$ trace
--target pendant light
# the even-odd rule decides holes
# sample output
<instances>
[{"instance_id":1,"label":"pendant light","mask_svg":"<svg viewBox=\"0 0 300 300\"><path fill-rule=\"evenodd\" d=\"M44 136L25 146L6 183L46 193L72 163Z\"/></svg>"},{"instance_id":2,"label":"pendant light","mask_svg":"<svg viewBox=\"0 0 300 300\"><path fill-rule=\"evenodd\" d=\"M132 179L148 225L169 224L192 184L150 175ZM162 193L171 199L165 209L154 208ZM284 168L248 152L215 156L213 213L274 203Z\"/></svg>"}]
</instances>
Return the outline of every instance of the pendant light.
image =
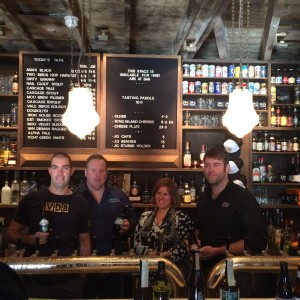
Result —
<instances>
[{"instance_id":1,"label":"pendant light","mask_svg":"<svg viewBox=\"0 0 300 300\"><path fill-rule=\"evenodd\" d=\"M243 48L243 0L239 0L239 34L240 48L239 59L240 57L239 66L240 70L239 77L239 83L237 87L229 95L229 101L227 110L223 117L223 125L227 127L230 132L240 138L252 131L253 128L258 124L259 118L254 108L253 101L253 94L246 88L242 86L242 81L241 77ZM247 0L247 49L249 49L248 44L249 23L250 7L250 0ZM234 0L232 2L232 24L234 23ZM232 33L234 30L232 25ZM232 39L232 43L234 42ZM248 61L248 54L247 59Z\"/></svg>"},{"instance_id":2,"label":"pendant light","mask_svg":"<svg viewBox=\"0 0 300 300\"><path fill-rule=\"evenodd\" d=\"M77 26L78 18L71 16L65 16L65 22L66 26L72 30L71 37L71 46L70 81L70 90L68 96L68 106L65 112L62 117L62 122L68 129L72 133L81 139L84 139L86 135L90 134L100 122L100 118L98 114L95 109L93 102L93 95L88 87L81 87L80 84L79 73L80 75L80 62L83 52L83 45L81 45L80 54L78 64L77 76L78 80L78 86L74 87L72 82L73 64L73 44L74 40L73 36L74 30ZM81 28L82 44L84 39L83 36L83 25L85 13L85 1L83 0L81 9L82 13L81 20ZM90 18L91 10L91 4L90 0L89 1L89 27L90 29L91 16ZM89 64L90 62L90 56L89 58Z\"/></svg>"}]
</instances>

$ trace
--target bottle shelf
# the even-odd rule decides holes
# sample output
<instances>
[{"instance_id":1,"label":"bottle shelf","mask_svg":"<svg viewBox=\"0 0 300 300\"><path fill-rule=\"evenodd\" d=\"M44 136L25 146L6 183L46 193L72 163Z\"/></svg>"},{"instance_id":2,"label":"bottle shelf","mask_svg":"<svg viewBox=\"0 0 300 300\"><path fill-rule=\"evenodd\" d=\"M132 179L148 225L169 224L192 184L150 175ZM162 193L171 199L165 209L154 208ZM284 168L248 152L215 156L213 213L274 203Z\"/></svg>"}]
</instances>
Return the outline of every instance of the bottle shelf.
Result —
<instances>
[{"instance_id":1,"label":"bottle shelf","mask_svg":"<svg viewBox=\"0 0 300 300\"><path fill-rule=\"evenodd\" d=\"M300 153L299 151L295 152L297 151L294 152L280 151L281 152L277 151L279 152L275 151L255 151L251 153L254 154L261 155L265 154L270 155L268 154L275 155L295 155Z\"/></svg>"},{"instance_id":2,"label":"bottle shelf","mask_svg":"<svg viewBox=\"0 0 300 300\"><path fill-rule=\"evenodd\" d=\"M4 126L5 127L0 127L0 130L2 131L11 130L9 131L18 130L18 127Z\"/></svg>"},{"instance_id":3,"label":"bottle shelf","mask_svg":"<svg viewBox=\"0 0 300 300\"><path fill-rule=\"evenodd\" d=\"M289 204L260 204L260 207L266 209L271 208L288 209L300 209L300 206L299 205Z\"/></svg>"},{"instance_id":4,"label":"bottle shelf","mask_svg":"<svg viewBox=\"0 0 300 300\"><path fill-rule=\"evenodd\" d=\"M224 126L184 126L186 125L182 126L182 129L185 130L199 130L199 129L203 130L207 130L209 129L210 131L217 130L224 130L227 128Z\"/></svg>"},{"instance_id":5,"label":"bottle shelf","mask_svg":"<svg viewBox=\"0 0 300 300\"><path fill-rule=\"evenodd\" d=\"M280 182L266 183L256 182L252 182L252 185L255 186L300 186L300 183L286 182Z\"/></svg>"},{"instance_id":6,"label":"bottle shelf","mask_svg":"<svg viewBox=\"0 0 300 300\"><path fill-rule=\"evenodd\" d=\"M256 127L252 130L255 131L295 131L300 130L300 127L271 127L268 126L264 127Z\"/></svg>"}]
</instances>

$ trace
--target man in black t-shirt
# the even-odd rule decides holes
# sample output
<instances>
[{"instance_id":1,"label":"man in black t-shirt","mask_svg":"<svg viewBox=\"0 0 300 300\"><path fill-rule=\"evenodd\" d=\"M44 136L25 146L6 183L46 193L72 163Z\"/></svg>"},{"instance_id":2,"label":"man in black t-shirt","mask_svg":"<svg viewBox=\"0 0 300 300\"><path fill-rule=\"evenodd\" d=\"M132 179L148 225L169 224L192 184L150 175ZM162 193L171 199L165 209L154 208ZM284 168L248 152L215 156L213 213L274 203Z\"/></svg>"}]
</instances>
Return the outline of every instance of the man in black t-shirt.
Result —
<instances>
[{"instance_id":1,"label":"man in black t-shirt","mask_svg":"<svg viewBox=\"0 0 300 300\"><path fill-rule=\"evenodd\" d=\"M90 255L91 251L89 220L89 210L88 205L84 198L78 194L73 194L69 187L70 178L74 171L72 167L71 157L64 153L57 153L52 156L50 166L48 170L51 178L51 182L49 187L27 195L21 200L15 216L11 222L7 230L7 235L10 242L16 244L21 238L22 244L26 246L24 256L31 256L38 250L40 256L50 256L56 251L58 256L70 256L74 251L74 241L78 240L79 248L79 254L85 256ZM68 274L58 275L46 275L24 276L25 287L30 298L81 298L83 290L83 278L79 275ZM41 227L40 223L43 218L49 222L47 233ZM29 228L26 234L22 233L25 227Z\"/></svg>"}]
</instances>

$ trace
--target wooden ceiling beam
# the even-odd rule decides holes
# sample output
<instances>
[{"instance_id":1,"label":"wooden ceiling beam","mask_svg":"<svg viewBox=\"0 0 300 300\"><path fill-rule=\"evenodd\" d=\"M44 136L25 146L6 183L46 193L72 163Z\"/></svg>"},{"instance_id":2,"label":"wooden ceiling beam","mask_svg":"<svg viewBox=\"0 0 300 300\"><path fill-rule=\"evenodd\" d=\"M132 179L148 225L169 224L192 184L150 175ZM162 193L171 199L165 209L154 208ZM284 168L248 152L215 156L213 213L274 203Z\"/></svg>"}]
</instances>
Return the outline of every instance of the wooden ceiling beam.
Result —
<instances>
[{"instance_id":1,"label":"wooden ceiling beam","mask_svg":"<svg viewBox=\"0 0 300 300\"><path fill-rule=\"evenodd\" d=\"M229 58L228 49L228 45L226 36L226 32L224 23L222 19L220 18L214 28L214 32L217 46L219 57L221 59L227 59Z\"/></svg>"},{"instance_id":2,"label":"wooden ceiling beam","mask_svg":"<svg viewBox=\"0 0 300 300\"><path fill-rule=\"evenodd\" d=\"M270 60L272 53L272 52L276 38L276 34L278 30L278 27L280 22L281 14L285 1L286 0L269 0L268 2L266 15L264 29L262 39L262 44L259 59L264 60Z\"/></svg>"},{"instance_id":3,"label":"wooden ceiling beam","mask_svg":"<svg viewBox=\"0 0 300 300\"><path fill-rule=\"evenodd\" d=\"M3 11L16 28L22 39L26 40L30 45L32 49L32 50L37 51L42 50L46 50L45 46L40 40L36 40L31 36L29 32L25 27L21 20L20 21L19 15L22 14L21 8L18 5L15 0L3 0L0 2L0 6Z\"/></svg>"}]
</instances>

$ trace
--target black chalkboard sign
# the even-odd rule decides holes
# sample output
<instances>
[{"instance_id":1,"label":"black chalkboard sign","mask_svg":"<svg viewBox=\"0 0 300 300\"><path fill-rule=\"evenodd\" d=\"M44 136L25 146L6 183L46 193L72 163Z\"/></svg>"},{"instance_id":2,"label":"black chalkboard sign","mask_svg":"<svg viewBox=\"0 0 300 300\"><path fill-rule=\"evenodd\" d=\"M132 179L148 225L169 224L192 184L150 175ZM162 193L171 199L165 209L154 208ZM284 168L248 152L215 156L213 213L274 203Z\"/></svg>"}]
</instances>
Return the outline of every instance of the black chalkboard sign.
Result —
<instances>
[{"instance_id":1,"label":"black chalkboard sign","mask_svg":"<svg viewBox=\"0 0 300 300\"><path fill-rule=\"evenodd\" d=\"M23 52L22 55L22 73L21 77L23 84L23 147L54 148L97 148L97 129L83 139L80 139L68 131L61 121L62 116L66 110L68 103L68 94L70 86L70 75L72 78L72 83L76 85L79 81L82 87L88 86L93 91L94 103L96 106L98 63L99 56L92 54L88 56L82 56L80 62L80 67L78 70L78 55L74 55L73 62L73 68L74 72L70 73L70 54L58 54L38 52L32 53Z\"/></svg>"},{"instance_id":2,"label":"black chalkboard sign","mask_svg":"<svg viewBox=\"0 0 300 300\"><path fill-rule=\"evenodd\" d=\"M156 149L176 149L177 145L177 116L179 65L179 57L175 56L153 56L149 57L141 56L117 56L108 54L105 58L106 78L106 121L105 148L110 149L141 149L145 150Z\"/></svg>"}]
</instances>

